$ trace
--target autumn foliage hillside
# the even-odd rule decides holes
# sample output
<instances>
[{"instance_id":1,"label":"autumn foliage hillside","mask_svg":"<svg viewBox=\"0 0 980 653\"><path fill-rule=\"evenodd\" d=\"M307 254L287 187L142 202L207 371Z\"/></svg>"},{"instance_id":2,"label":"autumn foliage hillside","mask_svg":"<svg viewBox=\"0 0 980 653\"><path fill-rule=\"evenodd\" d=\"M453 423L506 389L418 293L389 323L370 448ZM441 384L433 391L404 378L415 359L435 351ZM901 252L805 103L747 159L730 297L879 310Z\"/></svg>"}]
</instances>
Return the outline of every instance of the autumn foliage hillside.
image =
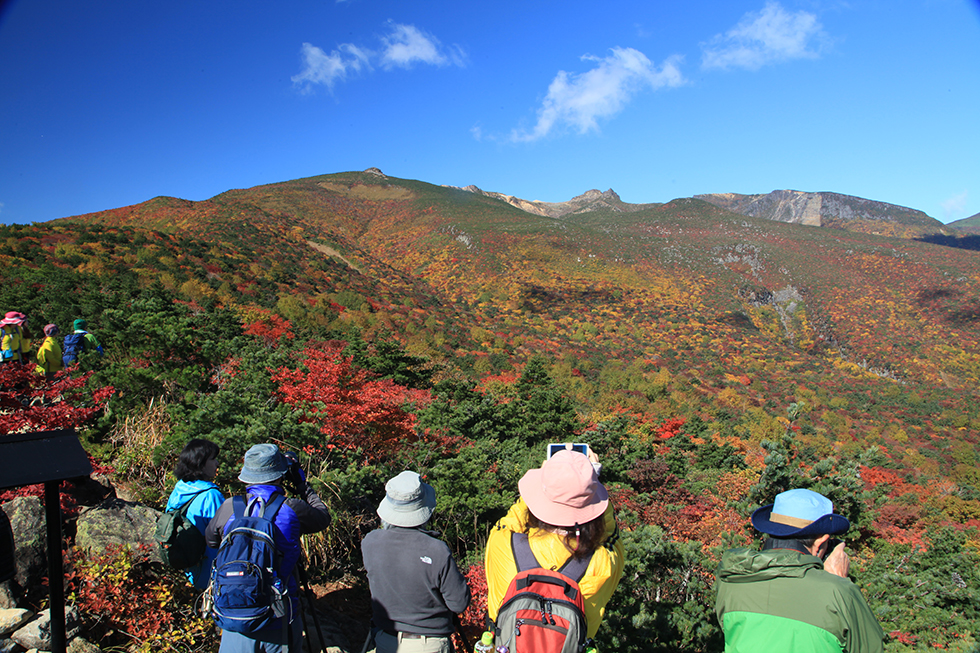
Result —
<instances>
[{"instance_id":1,"label":"autumn foliage hillside","mask_svg":"<svg viewBox=\"0 0 980 653\"><path fill-rule=\"evenodd\" d=\"M476 564L488 528L516 496L516 480L538 462L545 442L589 441L603 459L603 475L618 506L631 565L608 616L603 650L718 651L719 633L711 611L711 572L721 548L753 539L746 517L782 489L804 485L827 493L856 526L848 536L857 580L889 634L891 652L923 646L969 651L980 595L980 458L980 261L975 252L911 240L774 222L737 215L698 199L682 199L632 212L595 211L552 218L528 214L491 197L368 172L328 175L226 192L202 203L168 198L43 224L3 227L0 248L4 306L67 326L78 313L90 316L109 353L88 383L117 389L87 437L90 448L146 484L148 498L166 491L166 464L189 437L220 439L228 470L248 444L274 434L303 453L332 499L338 528L315 548L336 574L357 577L357 541L370 522L385 475L409 466L425 473L438 488L444 535L462 559ZM166 426L150 460L128 450L125 423L156 414Z\"/></svg>"}]
</instances>

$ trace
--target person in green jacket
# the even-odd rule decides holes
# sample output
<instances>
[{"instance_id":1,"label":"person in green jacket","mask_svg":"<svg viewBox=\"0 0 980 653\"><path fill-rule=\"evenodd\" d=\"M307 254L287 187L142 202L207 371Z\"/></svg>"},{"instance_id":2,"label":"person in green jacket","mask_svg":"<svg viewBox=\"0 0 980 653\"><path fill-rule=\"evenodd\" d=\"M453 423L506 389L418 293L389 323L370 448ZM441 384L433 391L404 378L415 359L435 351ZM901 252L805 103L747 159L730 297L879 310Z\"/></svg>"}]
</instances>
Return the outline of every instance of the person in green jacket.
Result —
<instances>
[{"instance_id":1,"label":"person in green jacket","mask_svg":"<svg viewBox=\"0 0 980 653\"><path fill-rule=\"evenodd\" d=\"M715 609L724 633L726 653L758 652L829 653L879 653L883 651L884 633L860 591L848 578L850 562L842 544L831 540L830 536L846 532L850 525L848 519L833 513L833 503L818 493L805 489L794 489L777 495L774 503L760 508L752 514L753 527L768 536L762 551L743 548L725 551L716 573L717 599Z\"/></svg>"}]
</instances>

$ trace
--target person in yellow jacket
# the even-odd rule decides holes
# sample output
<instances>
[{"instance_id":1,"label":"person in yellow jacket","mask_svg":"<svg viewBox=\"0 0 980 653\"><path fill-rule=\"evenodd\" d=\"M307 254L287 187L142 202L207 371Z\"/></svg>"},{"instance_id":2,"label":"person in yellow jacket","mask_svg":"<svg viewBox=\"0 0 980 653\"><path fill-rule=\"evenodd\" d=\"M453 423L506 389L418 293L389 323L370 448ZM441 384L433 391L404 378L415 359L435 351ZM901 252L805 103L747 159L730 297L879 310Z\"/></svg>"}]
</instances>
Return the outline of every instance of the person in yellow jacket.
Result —
<instances>
[{"instance_id":1,"label":"person in yellow jacket","mask_svg":"<svg viewBox=\"0 0 980 653\"><path fill-rule=\"evenodd\" d=\"M14 361L23 363L26 359L26 353L30 351L31 343L30 334L26 326L27 316L17 311L9 311L0 322L0 362Z\"/></svg>"},{"instance_id":2,"label":"person in yellow jacket","mask_svg":"<svg viewBox=\"0 0 980 653\"><path fill-rule=\"evenodd\" d=\"M518 573L511 542L511 532L527 533L533 556L543 568L559 569L573 554L580 557L593 556L579 585L584 600L587 636L593 639L601 623L606 606L618 584L624 568L624 553L613 511L608 495L588 457L576 451L562 450L550 457L540 468L528 471L519 482L520 498L497 523L488 538L485 561L488 590L488 615L495 621L510 582Z\"/></svg>"},{"instance_id":3,"label":"person in yellow jacket","mask_svg":"<svg viewBox=\"0 0 980 653\"><path fill-rule=\"evenodd\" d=\"M47 324L43 330L45 338L38 350L36 373L43 374L48 378L52 378L56 373L64 368L62 357L62 349L57 337L59 330L55 324Z\"/></svg>"}]
</instances>

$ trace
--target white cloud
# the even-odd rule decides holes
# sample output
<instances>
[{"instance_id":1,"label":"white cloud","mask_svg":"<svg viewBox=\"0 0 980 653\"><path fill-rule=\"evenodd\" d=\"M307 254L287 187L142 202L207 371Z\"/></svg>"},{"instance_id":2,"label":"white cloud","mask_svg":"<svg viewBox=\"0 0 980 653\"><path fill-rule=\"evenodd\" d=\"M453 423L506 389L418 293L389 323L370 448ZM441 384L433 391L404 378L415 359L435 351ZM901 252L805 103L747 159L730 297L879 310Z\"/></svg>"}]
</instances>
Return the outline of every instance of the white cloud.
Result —
<instances>
[{"instance_id":1,"label":"white cloud","mask_svg":"<svg viewBox=\"0 0 980 653\"><path fill-rule=\"evenodd\" d=\"M465 66L466 55L459 46L443 47L439 40L412 25L404 25L389 21L387 34L381 37L382 47L378 51L348 43L342 44L328 54L320 48L309 43L304 43L301 49L304 70L290 78L294 84L300 87L303 92L309 92L321 85L331 90L337 82L346 81L350 76L373 71L375 64L386 70L397 68L409 69L417 64L424 64L440 66L450 65Z\"/></svg>"},{"instance_id":2,"label":"white cloud","mask_svg":"<svg viewBox=\"0 0 980 653\"><path fill-rule=\"evenodd\" d=\"M536 124L531 131L516 129L511 132L510 140L518 142L534 141L545 136L557 127L570 127L581 134L598 129L598 119L614 116L638 93L647 89L678 86L685 82L679 68L681 58L676 56L667 59L659 70L643 53L631 48L612 48L611 55L604 58L586 55L581 59L596 62L595 68L580 74L560 71L549 86L547 95L538 111Z\"/></svg>"},{"instance_id":3,"label":"white cloud","mask_svg":"<svg viewBox=\"0 0 980 653\"><path fill-rule=\"evenodd\" d=\"M371 69L369 60L372 53L351 44L342 44L328 55L321 49L309 43L304 43L301 52L304 63L304 69L298 74L291 77L293 83L302 87L304 91L310 91L315 85L323 85L332 90L335 82L346 80L349 74Z\"/></svg>"},{"instance_id":4,"label":"white cloud","mask_svg":"<svg viewBox=\"0 0 980 653\"><path fill-rule=\"evenodd\" d=\"M441 66L450 64L463 65L461 49L456 48L449 50L444 49L438 39L425 33L412 25L406 25L389 22L391 29L390 33L382 38L384 48L381 57L381 66L388 70L393 67L410 68L416 63L420 63Z\"/></svg>"},{"instance_id":5,"label":"white cloud","mask_svg":"<svg viewBox=\"0 0 980 653\"><path fill-rule=\"evenodd\" d=\"M959 219L964 216L967 207L968 193L966 190L945 200L940 203L944 213L944 217L948 220Z\"/></svg>"},{"instance_id":6,"label":"white cloud","mask_svg":"<svg viewBox=\"0 0 980 653\"><path fill-rule=\"evenodd\" d=\"M725 34L716 36L709 42L703 45L702 69L744 68L754 70L774 62L803 58L815 58L819 53L820 43L825 37L821 24L814 14L803 11L789 13L777 2L768 2L761 12L751 12L745 15L739 23Z\"/></svg>"}]
</instances>

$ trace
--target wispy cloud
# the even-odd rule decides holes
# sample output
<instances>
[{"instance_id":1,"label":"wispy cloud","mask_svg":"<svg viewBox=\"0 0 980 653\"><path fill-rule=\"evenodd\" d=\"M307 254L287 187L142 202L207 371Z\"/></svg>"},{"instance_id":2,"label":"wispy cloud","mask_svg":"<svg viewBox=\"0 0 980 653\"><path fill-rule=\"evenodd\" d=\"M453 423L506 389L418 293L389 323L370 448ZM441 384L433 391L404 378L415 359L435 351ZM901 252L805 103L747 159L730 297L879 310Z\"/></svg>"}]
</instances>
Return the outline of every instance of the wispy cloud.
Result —
<instances>
[{"instance_id":1,"label":"wispy cloud","mask_svg":"<svg viewBox=\"0 0 980 653\"><path fill-rule=\"evenodd\" d=\"M395 68L410 69L417 64L441 66L451 65L466 66L466 53L458 46L444 47L438 39L412 25L406 25L388 21L386 33L380 37L381 47L377 50L349 43L342 44L328 54L320 48L309 43L303 43L301 50L303 70L290 78L303 92L309 92L321 85L332 91L336 83L345 81L352 76L373 71L376 65L387 71Z\"/></svg>"},{"instance_id":2,"label":"wispy cloud","mask_svg":"<svg viewBox=\"0 0 980 653\"><path fill-rule=\"evenodd\" d=\"M510 133L510 141L525 142L538 140L559 128L570 128L581 134L598 129L598 119L611 117L621 111L634 96L644 90L678 86L685 82L679 68L681 57L675 56L667 59L659 69L641 52L632 48L612 48L610 55L602 58L586 54L582 59L597 64L591 70L578 74L560 71L549 86L547 94L537 113L537 122L531 130L515 129Z\"/></svg>"},{"instance_id":3,"label":"wispy cloud","mask_svg":"<svg viewBox=\"0 0 980 653\"><path fill-rule=\"evenodd\" d=\"M778 2L768 2L761 12L751 12L745 15L737 25L724 34L716 36L703 45L702 69L720 69L743 68L754 70L771 63L802 58L814 58L819 55L821 43L826 37L816 15L803 11L788 13Z\"/></svg>"},{"instance_id":4,"label":"wispy cloud","mask_svg":"<svg viewBox=\"0 0 980 653\"><path fill-rule=\"evenodd\" d=\"M382 38L384 49L381 55L381 64L386 70L394 67L409 68L418 63L440 66L452 64L463 66L466 58L459 47L443 48L439 40L411 25L389 23L392 29L388 35Z\"/></svg>"},{"instance_id":5,"label":"wispy cloud","mask_svg":"<svg viewBox=\"0 0 980 653\"><path fill-rule=\"evenodd\" d=\"M946 220L963 218L967 208L968 192L964 191L945 200L940 203L944 213Z\"/></svg>"},{"instance_id":6,"label":"wispy cloud","mask_svg":"<svg viewBox=\"0 0 980 653\"><path fill-rule=\"evenodd\" d=\"M323 85L332 90L335 83L339 81L346 81L349 75L371 69L370 62L371 52L350 44L343 44L328 54L321 49L309 43L303 43L301 50L304 67L301 73L292 76L291 80L297 85L308 91L317 85Z\"/></svg>"}]
</instances>

